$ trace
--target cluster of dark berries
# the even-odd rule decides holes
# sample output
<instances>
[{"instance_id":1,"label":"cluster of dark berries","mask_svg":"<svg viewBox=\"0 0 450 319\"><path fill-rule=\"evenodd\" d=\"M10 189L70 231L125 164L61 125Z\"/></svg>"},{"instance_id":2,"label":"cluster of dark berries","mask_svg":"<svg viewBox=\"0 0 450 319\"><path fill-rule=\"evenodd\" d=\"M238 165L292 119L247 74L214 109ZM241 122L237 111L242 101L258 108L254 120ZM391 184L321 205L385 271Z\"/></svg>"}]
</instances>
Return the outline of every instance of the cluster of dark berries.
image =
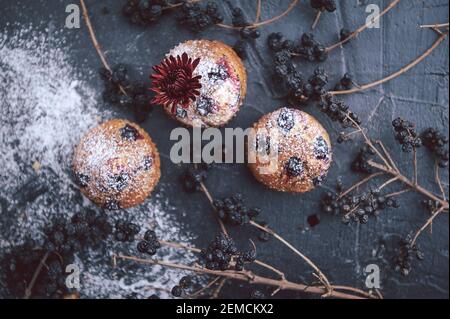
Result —
<instances>
[{"instance_id":1,"label":"cluster of dark berries","mask_svg":"<svg viewBox=\"0 0 450 319\"><path fill-rule=\"evenodd\" d=\"M261 211L259 208L249 208L245 206L243 198L241 194L235 194L233 196L219 200L214 200L214 206L221 220L232 225L243 225L247 224L251 220L255 218L260 215Z\"/></svg>"},{"instance_id":2,"label":"cluster of dark berries","mask_svg":"<svg viewBox=\"0 0 450 319\"><path fill-rule=\"evenodd\" d=\"M152 256L156 254L157 250L161 247L161 245L157 237L155 232L152 230L147 230L144 235L144 239L138 242L137 246L137 250L141 253L143 253L148 254Z\"/></svg>"},{"instance_id":3,"label":"cluster of dark berries","mask_svg":"<svg viewBox=\"0 0 450 319\"><path fill-rule=\"evenodd\" d=\"M345 128L352 127L356 124L360 125L361 121L359 117L354 113L350 111L348 105L341 101L336 99L330 94L325 94L318 105L321 111L327 115L332 121L338 122Z\"/></svg>"},{"instance_id":4,"label":"cluster of dark berries","mask_svg":"<svg viewBox=\"0 0 450 319\"><path fill-rule=\"evenodd\" d=\"M412 123L399 117L392 122L392 124L395 132L395 136L398 141L402 147L402 151L409 153L414 149L420 147L422 144L421 138L418 135L415 130L415 125Z\"/></svg>"},{"instance_id":5,"label":"cluster of dark berries","mask_svg":"<svg viewBox=\"0 0 450 319\"><path fill-rule=\"evenodd\" d=\"M389 208L398 208L399 204L397 200L392 198L381 195L378 190L373 190L359 195L349 195L341 197L333 192L327 192L322 199L322 207L324 212L336 215L342 215L343 217L342 221L347 224L352 221L364 224L368 222L369 217L376 217L380 214L382 210Z\"/></svg>"},{"instance_id":6,"label":"cluster of dark berries","mask_svg":"<svg viewBox=\"0 0 450 319\"><path fill-rule=\"evenodd\" d=\"M423 252L420 249L419 245L415 243L412 243L413 239L413 234L411 233L406 236L406 238L401 240L400 245L399 251L395 259L395 266L396 270L401 272L402 275L407 276L411 272L412 264L414 258L419 260L423 260L424 256Z\"/></svg>"},{"instance_id":7,"label":"cluster of dark berries","mask_svg":"<svg viewBox=\"0 0 450 319\"><path fill-rule=\"evenodd\" d=\"M88 209L88 210L76 213L72 217L69 221L62 217L58 217L54 219L52 225L43 231L47 237L44 247L47 251L56 252L63 256L71 256L75 252L82 251L85 247L97 248L112 231L112 227L109 223L105 213L97 213L96 211Z\"/></svg>"},{"instance_id":8,"label":"cluster of dark berries","mask_svg":"<svg viewBox=\"0 0 450 319\"><path fill-rule=\"evenodd\" d=\"M433 128L428 128L421 134L421 138L423 145L433 153L436 157L438 161L438 165L443 168L448 166L449 161L448 138L444 134Z\"/></svg>"},{"instance_id":9,"label":"cluster of dark berries","mask_svg":"<svg viewBox=\"0 0 450 319\"><path fill-rule=\"evenodd\" d=\"M223 21L223 17L219 10L217 4L214 2L210 1L204 6L198 3L194 3L186 2L182 5L178 19L178 22L182 25L186 27L191 31L197 33L205 30L215 24L221 23Z\"/></svg>"},{"instance_id":10,"label":"cluster of dark berries","mask_svg":"<svg viewBox=\"0 0 450 319\"><path fill-rule=\"evenodd\" d=\"M335 0L310 0L310 3L311 7L317 10L323 11L334 12L336 9L336 4Z\"/></svg>"},{"instance_id":11,"label":"cluster of dark berries","mask_svg":"<svg viewBox=\"0 0 450 319\"><path fill-rule=\"evenodd\" d=\"M235 263L235 270L240 271L243 269L245 263L251 263L255 261L256 257L256 251L253 249L247 252L239 252L233 240L225 234L221 233L208 245L207 249L203 249L200 254L200 264L206 268L212 270L220 270L222 271L230 269L233 260Z\"/></svg>"},{"instance_id":12,"label":"cluster of dark berries","mask_svg":"<svg viewBox=\"0 0 450 319\"><path fill-rule=\"evenodd\" d=\"M134 114L137 122L144 122L147 118L151 110L151 94L145 84L137 81L130 82L129 71L125 65L119 64L113 68L111 72L105 68L101 68L99 72L101 77L104 82L104 87L103 98L105 102L129 108Z\"/></svg>"},{"instance_id":13,"label":"cluster of dark berries","mask_svg":"<svg viewBox=\"0 0 450 319\"><path fill-rule=\"evenodd\" d=\"M256 28L250 27L250 23L248 22L242 9L238 7L232 8L232 22L233 26L240 28L239 32L240 38L234 45L233 48L239 56L243 59L247 59L247 45L249 41L252 41L260 37L260 31Z\"/></svg>"},{"instance_id":14,"label":"cluster of dark berries","mask_svg":"<svg viewBox=\"0 0 450 319\"><path fill-rule=\"evenodd\" d=\"M361 149L356 157L353 161L351 165L351 167L353 171L365 174L370 174L373 172L373 168L369 165L368 161L375 155L375 151L369 146L366 143Z\"/></svg>"},{"instance_id":15,"label":"cluster of dark berries","mask_svg":"<svg viewBox=\"0 0 450 319\"><path fill-rule=\"evenodd\" d=\"M343 77L340 80L338 84L337 83L334 89L335 91L339 91L350 90L353 86L353 79L350 73L345 73Z\"/></svg>"},{"instance_id":16,"label":"cluster of dark berries","mask_svg":"<svg viewBox=\"0 0 450 319\"><path fill-rule=\"evenodd\" d=\"M165 7L169 4L167 0L128 0L122 10L123 15L128 19L130 23L140 26L147 26L152 24L158 20L162 16L163 12L163 7Z\"/></svg>"},{"instance_id":17,"label":"cluster of dark berries","mask_svg":"<svg viewBox=\"0 0 450 319\"><path fill-rule=\"evenodd\" d=\"M178 285L174 286L171 291L172 295L175 297L181 297L184 291L189 288L192 284L192 278L188 276L185 276L181 278Z\"/></svg>"},{"instance_id":18,"label":"cluster of dark berries","mask_svg":"<svg viewBox=\"0 0 450 319\"><path fill-rule=\"evenodd\" d=\"M203 164L196 167L186 169L181 176L181 181L184 191L188 193L193 193L201 190L201 184L206 180L208 167L208 166Z\"/></svg>"},{"instance_id":19,"label":"cluster of dark berries","mask_svg":"<svg viewBox=\"0 0 450 319\"><path fill-rule=\"evenodd\" d=\"M234 242L233 239L222 233L221 233L208 245L207 249L203 249L200 254L200 263L208 269L213 270L227 270L229 267L233 257L237 255L238 251Z\"/></svg>"},{"instance_id":20,"label":"cluster of dark berries","mask_svg":"<svg viewBox=\"0 0 450 319\"><path fill-rule=\"evenodd\" d=\"M4 277L1 284L7 289L8 298L23 298L26 292L27 287L32 280L34 274L46 252L41 249L37 249L36 243L32 240L27 240L24 244L16 247L10 252L4 255L2 259L1 269L4 271ZM34 298L49 298L60 299L69 292L65 283L65 279L66 275L64 271L65 266L61 262L60 257L56 254L49 254L45 262L46 267L42 267L40 272L34 283L33 288L29 297Z\"/></svg>"},{"instance_id":21,"label":"cluster of dark berries","mask_svg":"<svg viewBox=\"0 0 450 319\"><path fill-rule=\"evenodd\" d=\"M268 44L270 49L277 52L284 50L288 51L292 56L297 56L307 61L314 62L321 62L325 61L328 57L328 53L325 46L324 46L315 39L313 34L309 33L304 33L298 43L294 41L290 40L285 40L281 33L271 33L268 38Z\"/></svg>"},{"instance_id":22,"label":"cluster of dark berries","mask_svg":"<svg viewBox=\"0 0 450 319\"><path fill-rule=\"evenodd\" d=\"M120 220L116 222L115 227L114 236L117 241L124 242L132 242L135 240L135 236L139 233L140 229L141 228L137 225L133 223L122 220Z\"/></svg>"}]
</instances>

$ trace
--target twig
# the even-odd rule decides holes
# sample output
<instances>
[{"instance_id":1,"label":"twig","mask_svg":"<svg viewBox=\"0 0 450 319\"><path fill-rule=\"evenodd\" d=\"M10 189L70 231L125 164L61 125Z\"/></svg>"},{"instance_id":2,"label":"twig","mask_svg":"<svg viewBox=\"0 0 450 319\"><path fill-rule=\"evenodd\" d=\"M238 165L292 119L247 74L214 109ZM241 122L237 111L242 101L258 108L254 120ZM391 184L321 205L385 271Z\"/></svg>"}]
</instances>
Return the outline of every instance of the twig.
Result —
<instances>
[{"instance_id":1,"label":"twig","mask_svg":"<svg viewBox=\"0 0 450 319\"><path fill-rule=\"evenodd\" d=\"M435 162L435 176L436 182L438 185L441 192L441 195L444 200L448 200L446 198L446 194L441 181L439 171L439 166L437 160Z\"/></svg>"},{"instance_id":2,"label":"twig","mask_svg":"<svg viewBox=\"0 0 450 319\"><path fill-rule=\"evenodd\" d=\"M106 58L96 37L88 12L87 7L84 0L80 0L80 2L82 9L82 13L87 27L89 32L90 37L96 50L99 57L104 67L112 74L112 70L106 59ZM120 85L118 86L121 92L125 95L127 95L127 94L124 88Z\"/></svg>"},{"instance_id":3,"label":"twig","mask_svg":"<svg viewBox=\"0 0 450 319\"><path fill-rule=\"evenodd\" d=\"M388 159L392 167L395 171L399 172L399 170L395 162L392 158L390 154L387 150L385 146L384 145L381 140L377 140L376 142L381 148L383 152Z\"/></svg>"},{"instance_id":4,"label":"twig","mask_svg":"<svg viewBox=\"0 0 450 319\"><path fill-rule=\"evenodd\" d=\"M216 277L212 280L204 287L189 295L190 298L196 298L194 297L198 296L211 287L222 278L218 276L219 277Z\"/></svg>"},{"instance_id":5,"label":"twig","mask_svg":"<svg viewBox=\"0 0 450 319\"><path fill-rule=\"evenodd\" d=\"M219 283L214 291L211 295L211 299L216 299L218 298L221 291L225 284L227 279L222 277Z\"/></svg>"},{"instance_id":6,"label":"twig","mask_svg":"<svg viewBox=\"0 0 450 319\"><path fill-rule=\"evenodd\" d=\"M420 28L430 28L434 29L445 28L449 28L449 23L447 22L448 23L434 24L430 24L420 25Z\"/></svg>"},{"instance_id":7,"label":"twig","mask_svg":"<svg viewBox=\"0 0 450 319\"><path fill-rule=\"evenodd\" d=\"M412 248L413 247L421 233L429 226L427 225L431 225L433 221L440 213L444 211L444 207L442 205L426 222L416 233L411 243Z\"/></svg>"},{"instance_id":8,"label":"twig","mask_svg":"<svg viewBox=\"0 0 450 319\"><path fill-rule=\"evenodd\" d=\"M318 10L315 18L313 23L311 27L311 30L314 30L315 29L317 25L320 20L320 19L322 12L323 11Z\"/></svg>"},{"instance_id":9,"label":"twig","mask_svg":"<svg viewBox=\"0 0 450 319\"><path fill-rule=\"evenodd\" d=\"M261 15L262 1L263 0L257 0L257 8L256 15L254 23L258 23L260 19Z\"/></svg>"},{"instance_id":10,"label":"twig","mask_svg":"<svg viewBox=\"0 0 450 319\"><path fill-rule=\"evenodd\" d=\"M337 91L330 91L329 93L333 95L339 95L350 94L363 91L374 87L387 82L405 73L411 69L422 61L434 51L444 40L449 33L444 33L440 35L430 48L429 48L421 55L413 61L399 70L386 77L381 79L349 90Z\"/></svg>"},{"instance_id":11,"label":"twig","mask_svg":"<svg viewBox=\"0 0 450 319\"><path fill-rule=\"evenodd\" d=\"M377 172L368 176L360 181L356 183L348 189L339 195L338 198L341 198L345 196L351 192L355 189L373 179L384 174L383 172Z\"/></svg>"},{"instance_id":12,"label":"twig","mask_svg":"<svg viewBox=\"0 0 450 319\"><path fill-rule=\"evenodd\" d=\"M206 187L203 182L200 182L200 186L204 194L207 196L208 200L210 203L214 210L216 210L216 208L214 204L214 200L208 189ZM228 233L226 228L222 220L216 215L218 221L221 229L224 234L228 235Z\"/></svg>"},{"instance_id":13,"label":"twig","mask_svg":"<svg viewBox=\"0 0 450 319\"><path fill-rule=\"evenodd\" d=\"M418 173L417 156L417 152L416 147L413 147L413 181L416 186L418 182Z\"/></svg>"},{"instance_id":14,"label":"twig","mask_svg":"<svg viewBox=\"0 0 450 319\"><path fill-rule=\"evenodd\" d=\"M396 176L392 178L387 181L378 187L379 191L380 190L392 183L398 180L399 178Z\"/></svg>"},{"instance_id":15,"label":"twig","mask_svg":"<svg viewBox=\"0 0 450 319\"><path fill-rule=\"evenodd\" d=\"M346 43L357 36L358 34L362 32L369 27L369 24L365 23L365 24L349 35L347 38L340 41L326 48L328 52L333 50L338 47ZM376 17L373 19L373 23L377 21L383 16L396 6L400 1L401 0L394 0Z\"/></svg>"},{"instance_id":16,"label":"twig","mask_svg":"<svg viewBox=\"0 0 450 319\"><path fill-rule=\"evenodd\" d=\"M39 275L50 253L47 251L42 258L39 263L36 269L28 286L26 287L25 292L24 299L28 299L31 297L32 291L32 290Z\"/></svg>"},{"instance_id":17,"label":"twig","mask_svg":"<svg viewBox=\"0 0 450 319\"><path fill-rule=\"evenodd\" d=\"M314 269L319 277L319 278L327 288L328 289L329 289L328 293L332 292L332 287L328 279L324 274L308 257L303 254L292 245L274 231L267 227L264 227L253 221L250 221L250 225L251 225L271 235L282 243L299 256L309 265Z\"/></svg>"},{"instance_id":18,"label":"twig","mask_svg":"<svg viewBox=\"0 0 450 319\"><path fill-rule=\"evenodd\" d=\"M125 260L129 260L145 264L158 265L170 268L191 271L197 273L218 276L251 283L252 284L259 284L276 287L280 287L284 290L298 291L325 296L348 299L364 299L366 296L352 294L333 290L334 291L328 291L326 287L318 286L309 286L302 284L279 280L272 279L256 275L249 271L221 271L211 270L195 266L191 266L153 259L141 259L133 256L115 255L115 258Z\"/></svg>"}]
</instances>

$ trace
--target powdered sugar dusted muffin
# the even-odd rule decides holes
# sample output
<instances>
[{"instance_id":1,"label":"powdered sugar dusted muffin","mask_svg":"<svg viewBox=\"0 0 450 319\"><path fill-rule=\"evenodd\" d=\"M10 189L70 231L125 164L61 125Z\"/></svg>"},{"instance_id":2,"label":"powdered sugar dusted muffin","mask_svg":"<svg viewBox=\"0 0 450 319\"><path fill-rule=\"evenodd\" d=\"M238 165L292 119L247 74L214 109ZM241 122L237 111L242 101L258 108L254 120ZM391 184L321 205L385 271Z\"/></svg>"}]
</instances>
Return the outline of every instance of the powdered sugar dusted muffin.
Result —
<instances>
[{"instance_id":1,"label":"powdered sugar dusted muffin","mask_svg":"<svg viewBox=\"0 0 450 319\"><path fill-rule=\"evenodd\" d=\"M156 147L147 133L136 124L120 119L115 119L106 122L92 129L84 136L74 151L73 165L74 175L82 193L99 206L112 210L131 207L140 204L150 195L160 178L160 158Z\"/></svg>"},{"instance_id":2,"label":"powdered sugar dusted muffin","mask_svg":"<svg viewBox=\"0 0 450 319\"><path fill-rule=\"evenodd\" d=\"M249 166L256 179L270 188L278 191L295 192L305 192L311 190L321 182L327 173L332 161L331 143L327 132L315 118L305 112L289 108L281 108L262 117L253 127L255 133L249 148Z\"/></svg>"},{"instance_id":3,"label":"powdered sugar dusted muffin","mask_svg":"<svg viewBox=\"0 0 450 319\"><path fill-rule=\"evenodd\" d=\"M244 65L234 50L225 44L217 41L201 40L182 42L168 53L165 60L159 65L154 67L155 72L152 76L152 90L156 92L156 96L152 103L163 105L166 112L171 116L187 126L222 126L231 120L238 111L246 94L246 84L247 78Z\"/></svg>"}]
</instances>

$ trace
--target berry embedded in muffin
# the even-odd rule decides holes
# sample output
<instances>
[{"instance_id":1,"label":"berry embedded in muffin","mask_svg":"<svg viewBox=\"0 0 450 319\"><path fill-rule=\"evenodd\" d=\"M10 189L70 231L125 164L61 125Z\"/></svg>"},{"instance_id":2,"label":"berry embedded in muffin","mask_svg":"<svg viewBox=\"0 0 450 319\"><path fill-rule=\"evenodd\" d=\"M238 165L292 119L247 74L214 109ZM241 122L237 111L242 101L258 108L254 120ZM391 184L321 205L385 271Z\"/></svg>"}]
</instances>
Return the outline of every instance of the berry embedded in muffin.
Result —
<instances>
[{"instance_id":1,"label":"berry embedded in muffin","mask_svg":"<svg viewBox=\"0 0 450 319\"><path fill-rule=\"evenodd\" d=\"M249 155L249 167L256 179L273 190L291 192L305 192L311 190L322 182L331 164L332 156L330 139L326 131L316 119L307 113L292 108L282 108L264 116L254 124L254 138L250 140Z\"/></svg>"},{"instance_id":2,"label":"berry embedded in muffin","mask_svg":"<svg viewBox=\"0 0 450 319\"><path fill-rule=\"evenodd\" d=\"M156 147L146 132L136 124L125 120L115 119L106 122L90 130L82 139L76 148L74 154L73 162L74 178L82 193L96 204L108 210L124 209L138 205L148 197L160 179L160 158Z\"/></svg>"},{"instance_id":3,"label":"berry embedded in muffin","mask_svg":"<svg viewBox=\"0 0 450 319\"><path fill-rule=\"evenodd\" d=\"M243 63L232 48L221 42L205 40L196 40L182 43L177 46L168 53L166 59L159 65L154 67L155 72L152 76L152 89L156 94L153 104L160 104L171 117L188 126L211 126L216 127L224 125L232 119L239 110L245 96L247 76Z\"/></svg>"}]
</instances>

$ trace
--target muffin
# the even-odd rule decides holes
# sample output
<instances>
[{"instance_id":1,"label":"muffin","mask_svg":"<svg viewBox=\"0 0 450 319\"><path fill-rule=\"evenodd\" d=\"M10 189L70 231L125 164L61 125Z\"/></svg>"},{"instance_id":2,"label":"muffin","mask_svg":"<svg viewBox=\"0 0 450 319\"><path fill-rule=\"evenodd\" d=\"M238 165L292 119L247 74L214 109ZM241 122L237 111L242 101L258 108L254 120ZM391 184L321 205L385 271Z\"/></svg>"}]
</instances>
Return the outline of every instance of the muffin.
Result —
<instances>
[{"instance_id":1,"label":"muffin","mask_svg":"<svg viewBox=\"0 0 450 319\"><path fill-rule=\"evenodd\" d=\"M81 140L74 152L73 163L74 177L82 193L100 207L111 210L123 209L132 207L141 204L150 194L160 179L160 159L158 151L148 134L136 124L122 119L115 119L106 122L90 130Z\"/></svg>"},{"instance_id":2,"label":"muffin","mask_svg":"<svg viewBox=\"0 0 450 319\"><path fill-rule=\"evenodd\" d=\"M152 76L152 90L157 94L152 103L162 105L169 116L188 126L220 127L229 122L239 110L245 96L247 87L247 78L244 64L232 48L222 42L205 40L196 40L182 43L171 50L167 55L165 60L159 65L154 67L155 72Z\"/></svg>"},{"instance_id":3,"label":"muffin","mask_svg":"<svg viewBox=\"0 0 450 319\"><path fill-rule=\"evenodd\" d=\"M300 193L309 191L321 183L326 175L332 160L331 145L328 133L316 119L307 113L292 108L282 108L265 115L254 124L248 149L249 153L249 167L256 179L260 182L272 189L279 191Z\"/></svg>"}]
</instances>

